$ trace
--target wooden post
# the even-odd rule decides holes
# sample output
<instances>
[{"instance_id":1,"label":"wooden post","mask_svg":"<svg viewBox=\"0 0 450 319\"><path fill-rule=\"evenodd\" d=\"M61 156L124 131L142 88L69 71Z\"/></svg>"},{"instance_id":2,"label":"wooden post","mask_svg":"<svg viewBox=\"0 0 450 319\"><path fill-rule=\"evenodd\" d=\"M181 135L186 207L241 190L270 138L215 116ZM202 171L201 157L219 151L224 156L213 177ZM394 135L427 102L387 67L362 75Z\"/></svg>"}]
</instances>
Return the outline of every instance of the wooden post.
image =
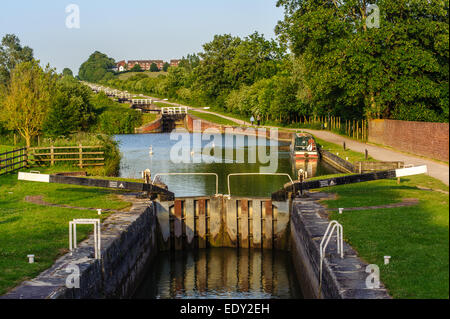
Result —
<instances>
[{"instance_id":1,"label":"wooden post","mask_svg":"<svg viewBox=\"0 0 450 319\"><path fill-rule=\"evenodd\" d=\"M343 148L345 152L346 150L346 144L344 140L343 144Z\"/></svg>"},{"instance_id":2,"label":"wooden post","mask_svg":"<svg viewBox=\"0 0 450 319\"><path fill-rule=\"evenodd\" d=\"M54 164L54 147L55 146L51 145L50 150L51 162L51 166L55 165Z\"/></svg>"},{"instance_id":3,"label":"wooden post","mask_svg":"<svg viewBox=\"0 0 450 319\"><path fill-rule=\"evenodd\" d=\"M397 184L400 184L401 183L401 179L399 176L397 179ZM399 161L397 165L398 167L399 170L401 168L401 164Z\"/></svg>"},{"instance_id":4,"label":"wooden post","mask_svg":"<svg viewBox=\"0 0 450 319\"><path fill-rule=\"evenodd\" d=\"M368 160L368 151L366 148L365 153L365 160Z\"/></svg>"},{"instance_id":5,"label":"wooden post","mask_svg":"<svg viewBox=\"0 0 450 319\"><path fill-rule=\"evenodd\" d=\"M79 144L79 164L80 168L83 168L83 157L82 148L82 144Z\"/></svg>"}]
</instances>

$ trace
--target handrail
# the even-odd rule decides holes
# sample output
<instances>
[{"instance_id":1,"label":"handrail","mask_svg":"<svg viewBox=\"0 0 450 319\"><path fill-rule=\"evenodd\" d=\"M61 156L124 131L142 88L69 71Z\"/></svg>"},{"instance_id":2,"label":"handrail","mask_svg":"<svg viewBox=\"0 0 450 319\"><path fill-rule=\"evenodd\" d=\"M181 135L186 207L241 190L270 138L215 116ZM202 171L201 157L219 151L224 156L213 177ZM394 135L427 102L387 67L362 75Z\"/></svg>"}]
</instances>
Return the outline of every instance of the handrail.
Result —
<instances>
[{"instance_id":1,"label":"handrail","mask_svg":"<svg viewBox=\"0 0 450 319\"><path fill-rule=\"evenodd\" d=\"M343 249L343 229L342 225L338 222L334 220L330 222L325 232L320 245L320 263L319 286L319 297L321 293L322 281L323 265L323 261L325 257L325 252L328 245L335 230L336 230L337 251L342 260L344 258Z\"/></svg>"},{"instance_id":2,"label":"handrail","mask_svg":"<svg viewBox=\"0 0 450 319\"><path fill-rule=\"evenodd\" d=\"M291 184L293 184L294 183L290 175L286 173L232 173L234 174L229 174L227 178L228 193L228 197L231 197L230 182L230 177L233 176L285 176L289 177Z\"/></svg>"},{"instance_id":3,"label":"handrail","mask_svg":"<svg viewBox=\"0 0 450 319\"><path fill-rule=\"evenodd\" d=\"M219 181L218 183L219 178L217 173L160 173L155 175L152 184L156 183L155 182L157 177L160 176L215 176L216 178L216 191L215 195L219 195Z\"/></svg>"},{"instance_id":4,"label":"handrail","mask_svg":"<svg viewBox=\"0 0 450 319\"><path fill-rule=\"evenodd\" d=\"M95 259L101 259L101 219L75 219L69 222L69 249L71 254L76 247L77 249L77 235L76 226L81 224L82 225L94 225L94 245Z\"/></svg>"},{"instance_id":5,"label":"handrail","mask_svg":"<svg viewBox=\"0 0 450 319\"><path fill-rule=\"evenodd\" d=\"M188 112L188 108L186 107L165 107L161 108L161 113L164 114L187 114Z\"/></svg>"}]
</instances>

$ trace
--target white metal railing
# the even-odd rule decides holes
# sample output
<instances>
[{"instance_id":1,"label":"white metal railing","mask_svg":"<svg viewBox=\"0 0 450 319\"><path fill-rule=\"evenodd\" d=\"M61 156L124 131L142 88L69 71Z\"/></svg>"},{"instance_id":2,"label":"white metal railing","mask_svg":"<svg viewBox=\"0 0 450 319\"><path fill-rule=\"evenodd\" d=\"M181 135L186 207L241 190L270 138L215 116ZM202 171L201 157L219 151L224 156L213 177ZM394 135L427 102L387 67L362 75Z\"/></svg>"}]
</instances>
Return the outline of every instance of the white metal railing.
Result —
<instances>
[{"instance_id":1,"label":"white metal railing","mask_svg":"<svg viewBox=\"0 0 450 319\"><path fill-rule=\"evenodd\" d=\"M173 114L187 114L188 110L188 108L186 107L165 107L161 108L161 113L164 114L172 115Z\"/></svg>"},{"instance_id":2,"label":"white metal railing","mask_svg":"<svg viewBox=\"0 0 450 319\"><path fill-rule=\"evenodd\" d=\"M320 244L320 262L319 285L319 297L321 293L322 281L323 265L323 261L325 257L325 252L328 245L335 230L336 230L337 249L337 253L339 254L341 258L344 258L343 247L343 227L338 221L333 221L329 223L327 228Z\"/></svg>"},{"instance_id":3,"label":"white metal railing","mask_svg":"<svg viewBox=\"0 0 450 319\"><path fill-rule=\"evenodd\" d=\"M94 243L95 259L101 259L101 223L100 219L75 219L69 223L69 247L71 252L73 252L74 248L77 248L77 239L76 226L80 224L83 225L94 225Z\"/></svg>"},{"instance_id":4,"label":"white metal railing","mask_svg":"<svg viewBox=\"0 0 450 319\"><path fill-rule=\"evenodd\" d=\"M286 173L232 173L234 174L229 174L227 178L228 194L228 195L226 196L231 197L230 181L230 177L233 176L287 176L292 184L294 183L290 175Z\"/></svg>"},{"instance_id":5,"label":"white metal railing","mask_svg":"<svg viewBox=\"0 0 450 319\"><path fill-rule=\"evenodd\" d=\"M154 184L157 178L157 177L162 176L215 176L216 178L216 191L215 195L219 195L219 179L218 174L214 173L159 173L154 176L153 183Z\"/></svg>"},{"instance_id":6,"label":"white metal railing","mask_svg":"<svg viewBox=\"0 0 450 319\"><path fill-rule=\"evenodd\" d=\"M147 105L152 104L152 100L150 99L132 99L132 104L139 105Z\"/></svg>"}]
</instances>

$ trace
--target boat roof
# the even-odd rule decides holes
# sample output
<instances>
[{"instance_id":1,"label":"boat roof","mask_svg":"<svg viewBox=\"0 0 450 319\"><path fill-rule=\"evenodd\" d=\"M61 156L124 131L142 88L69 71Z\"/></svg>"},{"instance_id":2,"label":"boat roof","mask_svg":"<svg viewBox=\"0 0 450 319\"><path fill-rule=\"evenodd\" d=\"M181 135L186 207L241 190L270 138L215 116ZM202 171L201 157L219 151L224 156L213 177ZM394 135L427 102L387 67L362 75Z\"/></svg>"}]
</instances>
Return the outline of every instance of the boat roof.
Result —
<instances>
[{"instance_id":1,"label":"boat roof","mask_svg":"<svg viewBox=\"0 0 450 319\"><path fill-rule=\"evenodd\" d=\"M300 133L296 133L296 135L294 136L299 137L313 137L311 134L302 132Z\"/></svg>"}]
</instances>

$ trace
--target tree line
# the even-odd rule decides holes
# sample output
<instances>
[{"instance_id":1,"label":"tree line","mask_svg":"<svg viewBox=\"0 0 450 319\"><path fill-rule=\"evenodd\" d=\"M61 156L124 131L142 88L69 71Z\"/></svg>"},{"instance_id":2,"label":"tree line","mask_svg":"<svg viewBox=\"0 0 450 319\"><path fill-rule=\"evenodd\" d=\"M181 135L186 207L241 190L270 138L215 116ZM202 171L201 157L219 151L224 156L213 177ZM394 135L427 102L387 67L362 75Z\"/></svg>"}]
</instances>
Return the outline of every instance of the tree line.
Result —
<instances>
[{"instance_id":1,"label":"tree line","mask_svg":"<svg viewBox=\"0 0 450 319\"><path fill-rule=\"evenodd\" d=\"M341 1L335 0L279 0L276 5L285 9L285 17L275 28L277 40L268 40L258 33L242 38L229 35L216 35L212 41L203 45L203 52L183 58L178 68L168 68L168 75L151 78L143 74L121 81L111 73L96 81L116 88L167 97L196 106L210 106L220 111L227 111L245 116L259 115L265 120L288 124L302 121L308 117L334 116L347 120L383 118L400 120L448 122L449 98L449 39L448 0L417 1L393 0L370 1L379 7L379 27L368 27L372 11L368 1L362 0Z\"/></svg>"},{"instance_id":2,"label":"tree line","mask_svg":"<svg viewBox=\"0 0 450 319\"><path fill-rule=\"evenodd\" d=\"M73 133L80 132L85 132L109 134L134 133L134 128L142 125L142 115L138 112L113 101L103 94L93 94L90 88L75 79L71 70L66 67L60 75L48 65L43 68L33 55L33 49L20 45L20 40L14 35L7 35L1 40L0 52L0 135L6 135L11 132L18 132L29 148L35 136L53 137L68 136Z\"/></svg>"}]
</instances>

